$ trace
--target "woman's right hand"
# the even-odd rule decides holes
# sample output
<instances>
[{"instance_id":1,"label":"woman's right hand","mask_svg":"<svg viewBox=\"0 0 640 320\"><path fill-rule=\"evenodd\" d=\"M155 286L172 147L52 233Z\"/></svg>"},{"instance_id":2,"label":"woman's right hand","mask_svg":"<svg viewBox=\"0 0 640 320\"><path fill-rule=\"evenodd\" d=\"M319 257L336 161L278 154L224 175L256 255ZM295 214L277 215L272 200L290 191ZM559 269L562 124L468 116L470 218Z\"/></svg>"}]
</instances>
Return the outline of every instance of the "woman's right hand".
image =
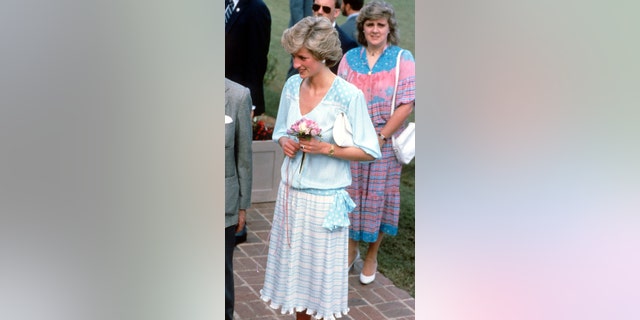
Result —
<instances>
[{"instance_id":1,"label":"woman's right hand","mask_svg":"<svg viewBox=\"0 0 640 320\"><path fill-rule=\"evenodd\" d=\"M282 149L285 156L292 158L294 157L296 153L300 150L300 146L298 142L292 139L286 137L282 137L279 139L279 143Z\"/></svg>"}]
</instances>

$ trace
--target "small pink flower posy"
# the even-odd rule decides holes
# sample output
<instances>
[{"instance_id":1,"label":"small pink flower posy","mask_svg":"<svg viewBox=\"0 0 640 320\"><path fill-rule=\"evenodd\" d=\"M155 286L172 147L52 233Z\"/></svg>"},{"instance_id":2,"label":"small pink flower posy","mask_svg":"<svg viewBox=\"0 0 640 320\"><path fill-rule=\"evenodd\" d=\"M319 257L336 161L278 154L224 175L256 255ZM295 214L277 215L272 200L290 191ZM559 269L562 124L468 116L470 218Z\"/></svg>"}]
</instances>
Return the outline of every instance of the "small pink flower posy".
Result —
<instances>
[{"instance_id":1,"label":"small pink flower posy","mask_svg":"<svg viewBox=\"0 0 640 320\"><path fill-rule=\"evenodd\" d=\"M300 138L304 138L308 139L314 136L321 136L321 132L322 130L315 121L305 118L301 118L292 124L292 126L287 130L287 134Z\"/></svg>"},{"instance_id":2,"label":"small pink flower posy","mask_svg":"<svg viewBox=\"0 0 640 320\"><path fill-rule=\"evenodd\" d=\"M290 135L295 136L299 139L309 140L315 136L320 137L322 130L316 122L310 119L305 118L301 118L292 124L292 126L287 130L287 134ZM300 173L305 159L306 154L303 150L300 166Z\"/></svg>"}]
</instances>

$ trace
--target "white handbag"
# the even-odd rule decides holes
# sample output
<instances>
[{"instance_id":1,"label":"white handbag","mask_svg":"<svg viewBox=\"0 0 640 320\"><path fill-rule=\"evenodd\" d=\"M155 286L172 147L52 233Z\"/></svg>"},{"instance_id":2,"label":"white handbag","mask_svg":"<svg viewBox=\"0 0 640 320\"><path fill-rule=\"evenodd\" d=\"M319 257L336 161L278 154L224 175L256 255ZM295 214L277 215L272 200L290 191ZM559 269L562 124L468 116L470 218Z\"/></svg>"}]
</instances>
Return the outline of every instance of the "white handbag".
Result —
<instances>
[{"instance_id":1,"label":"white handbag","mask_svg":"<svg viewBox=\"0 0 640 320\"><path fill-rule=\"evenodd\" d=\"M352 128L348 119L344 112L340 112L337 116L334 123L333 132L333 136L335 143L339 146L344 147L353 146L353 139Z\"/></svg>"},{"instance_id":2,"label":"white handbag","mask_svg":"<svg viewBox=\"0 0 640 320\"><path fill-rule=\"evenodd\" d=\"M403 164L408 164L415 156L415 122L409 122L406 128L396 137L392 135L392 143L394 152L399 162ZM398 54L396 66L396 72L395 85L392 103L391 116L395 108L395 104L397 91L398 82L400 65L400 60L403 50L400 50Z\"/></svg>"},{"instance_id":3,"label":"white handbag","mask_svg":"<svg viewBox=\"0 0 640 320\"><path fill-rule=\"evenodd\" d=\"M403 164L409 164L415 156L415 122L410 122L400 135L396 138L392 138L393 146L395 154L399 162Z\"/></svg>"}]
</instances>

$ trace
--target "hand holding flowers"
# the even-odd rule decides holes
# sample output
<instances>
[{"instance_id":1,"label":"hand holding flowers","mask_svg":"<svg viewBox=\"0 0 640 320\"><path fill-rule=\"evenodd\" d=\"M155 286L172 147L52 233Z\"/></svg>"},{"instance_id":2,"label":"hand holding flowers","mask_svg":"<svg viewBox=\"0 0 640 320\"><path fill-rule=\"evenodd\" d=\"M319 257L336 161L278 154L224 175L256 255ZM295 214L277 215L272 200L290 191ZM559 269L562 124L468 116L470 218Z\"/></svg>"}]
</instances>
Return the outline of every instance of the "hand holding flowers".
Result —
<instances>
[{"instance_id":1,"label":"hand holding flowers","mask_svg":"<svg viewBox=\"0 0 640 320\"><path fill-rule=\"evenodd\" d=\"M309 140L313 137L321 137L322 130L316 122L310 119L305 118L301 118L292 124L292 126L287 130L287 134L298 138L298 140ZM306 153L303 151L301 164L300 167L300 171L302 170L302 166L305 158Z\"/></svg>"}]
</instances>

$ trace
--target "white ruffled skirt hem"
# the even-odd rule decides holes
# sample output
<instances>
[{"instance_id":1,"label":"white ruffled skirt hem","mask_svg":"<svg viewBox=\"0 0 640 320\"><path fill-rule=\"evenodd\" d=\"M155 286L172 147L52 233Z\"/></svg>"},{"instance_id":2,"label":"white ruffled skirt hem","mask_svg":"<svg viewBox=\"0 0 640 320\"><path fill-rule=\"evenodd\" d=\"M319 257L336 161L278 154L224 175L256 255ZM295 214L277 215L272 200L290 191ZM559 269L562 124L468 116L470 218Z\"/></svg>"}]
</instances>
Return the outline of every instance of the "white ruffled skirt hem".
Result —
<instances>
[{"instance_id":1,"label":"white ruffled skirt hem","mask_svg":"<svg viewBox=\"0 0 640 320\"><path fill-rule=\"evenodd\" d=\"M270 306L269 307L275 310L280 310L280 313L284 315L287 314L295 315L298 312L306 311L305 313L312 316L314 319L333 320L339 319L348 314L350 308L347 308L341 312L336 312L330 315L320 314L316 311L302 306L298 306L294 308L285 309L280 305L276 304L273 302L269 303L272 300L268 297L263 296L259 297Z\"/></svg>"}]
</instances>

